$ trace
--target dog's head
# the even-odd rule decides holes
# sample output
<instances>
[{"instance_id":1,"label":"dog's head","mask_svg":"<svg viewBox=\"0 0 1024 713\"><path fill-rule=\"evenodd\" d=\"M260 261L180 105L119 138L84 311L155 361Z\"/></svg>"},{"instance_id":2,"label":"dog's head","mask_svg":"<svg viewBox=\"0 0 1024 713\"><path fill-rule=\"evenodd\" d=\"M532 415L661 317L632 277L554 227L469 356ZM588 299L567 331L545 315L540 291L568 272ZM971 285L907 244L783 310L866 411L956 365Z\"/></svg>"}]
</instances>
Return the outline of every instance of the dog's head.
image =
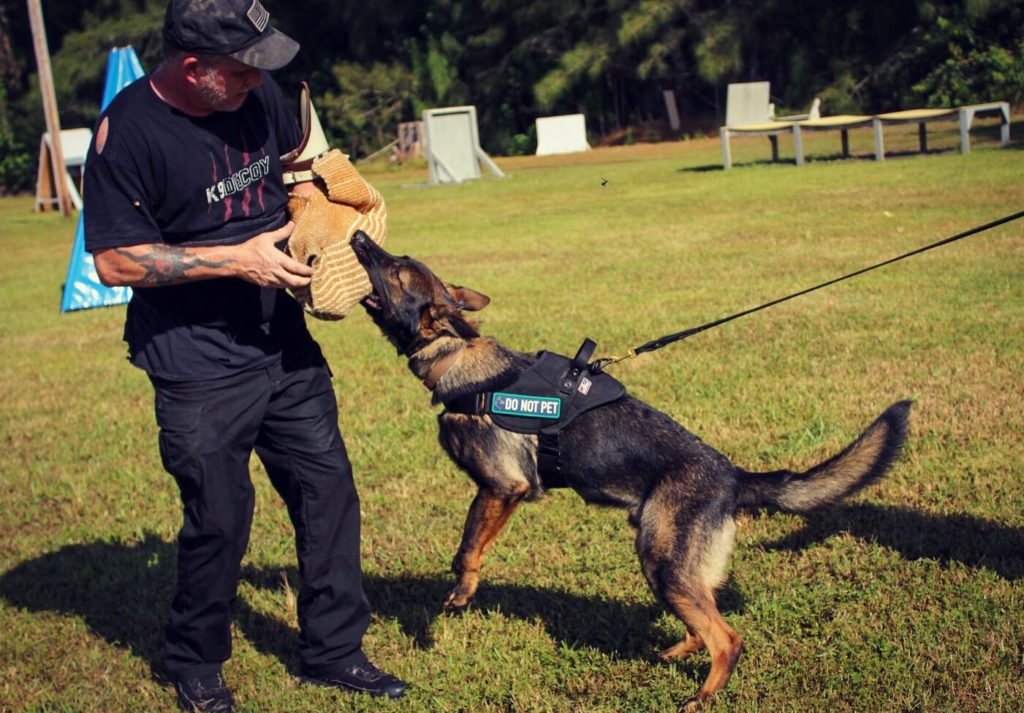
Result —
<instances>
[{"instance_id":1,"label":"dog's head","mask_svg":"<svg viewBox=\"0 0 1024 713\"><path fill-rule=\"evenodd\" d=\"M353 251L369 276L373 292L361 302L374 322L401 353L409 355L443 335L467 339L479 336L476 325L464 317L462 312L482 309L490 301L487 296L468 288L444 284L427 266L411 258L391 255L358 230L351 240Z\"/></svg>"}]
</instances>

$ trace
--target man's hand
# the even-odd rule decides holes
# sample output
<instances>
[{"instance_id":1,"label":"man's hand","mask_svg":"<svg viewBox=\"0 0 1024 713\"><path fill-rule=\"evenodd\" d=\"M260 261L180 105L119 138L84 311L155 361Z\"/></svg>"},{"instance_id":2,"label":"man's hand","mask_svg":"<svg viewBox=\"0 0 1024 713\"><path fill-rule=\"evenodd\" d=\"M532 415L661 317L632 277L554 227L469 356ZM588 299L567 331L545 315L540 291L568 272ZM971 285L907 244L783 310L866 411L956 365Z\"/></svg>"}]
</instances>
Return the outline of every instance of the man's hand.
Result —
<instances>
[{"instance_id":1,"label":"man's hand","mask_svg":"<svg viewBox=\"0 0 1024 713\"><path fill-rule=\"evenodd\" d=\"M288 256L278 245L288 239L295 227L291 221L281 228L260 234L237 246L238 253L235 260L236 276L263 287L292 288L301 288L309 285L313 274L312 268Z\"/></svg>"}]
</instances>

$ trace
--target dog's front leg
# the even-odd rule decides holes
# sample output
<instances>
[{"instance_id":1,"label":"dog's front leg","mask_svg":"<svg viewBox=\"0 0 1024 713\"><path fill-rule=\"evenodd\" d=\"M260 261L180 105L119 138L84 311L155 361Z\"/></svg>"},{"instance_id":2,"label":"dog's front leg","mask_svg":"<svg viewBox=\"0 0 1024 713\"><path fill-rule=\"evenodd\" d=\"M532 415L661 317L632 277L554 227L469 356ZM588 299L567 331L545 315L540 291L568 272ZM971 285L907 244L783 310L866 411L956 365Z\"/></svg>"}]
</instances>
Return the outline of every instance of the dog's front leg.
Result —
<instances>
[{"instance_id":1,"label":"dog's front leg","mask_svg":"<svg viewBox=\"0 0 1024 713\"><path fill-rule=\"evenodd\" d=\"M449 610L460 609L468 605L477 590L483 558L494 542L498 534L522 499L525 494L500 495L488 489L480 488L470 508L466 521L461 544L452 564L452 569L458 578L454 587L448 594L444 603L444 608Z\"/></svg>"}]
</instances>

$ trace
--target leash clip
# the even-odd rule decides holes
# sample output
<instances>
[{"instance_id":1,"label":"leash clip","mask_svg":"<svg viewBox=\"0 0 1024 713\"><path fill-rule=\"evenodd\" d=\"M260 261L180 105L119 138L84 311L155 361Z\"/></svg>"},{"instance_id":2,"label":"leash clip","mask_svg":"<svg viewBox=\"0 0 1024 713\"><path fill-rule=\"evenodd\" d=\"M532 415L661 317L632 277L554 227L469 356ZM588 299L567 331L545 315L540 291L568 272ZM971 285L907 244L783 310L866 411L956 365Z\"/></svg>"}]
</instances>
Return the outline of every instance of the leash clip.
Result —
<instances>
[{"instance_id":1,"label":"leash clip","mask_svg":"<svg viewBox=\"0 0 1024 713\"><path fill-rule=\"evenodd\" d=\"M637 353L634 348L630 348L625 355L614 357L609 357L595 360L587 367L592 374L597 374L602 372L608 367L630 358L636 357Z\"/></svg>"}]
</instances>

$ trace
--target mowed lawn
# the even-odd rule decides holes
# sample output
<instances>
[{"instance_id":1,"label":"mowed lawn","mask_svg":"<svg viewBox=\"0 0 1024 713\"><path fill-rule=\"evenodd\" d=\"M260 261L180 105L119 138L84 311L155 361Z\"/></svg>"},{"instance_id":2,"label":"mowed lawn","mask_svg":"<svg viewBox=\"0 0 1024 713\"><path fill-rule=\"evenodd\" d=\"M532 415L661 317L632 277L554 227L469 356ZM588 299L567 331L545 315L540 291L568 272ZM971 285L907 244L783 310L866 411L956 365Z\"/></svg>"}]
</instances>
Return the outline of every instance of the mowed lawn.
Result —
<instances>
[{"instance_id":1,"label":"mowed lawn","mask_svg":"<svg viewBox=\"0 0 1024 713\"><path fill-rule=\"evenodd\" d=\"M1024 701L1024 221L1019 221L758 313L613 368L632 393L670 414L745 469L807 468L840 449L892 401L914 399L908 448L886 480L843 504L806 517L757 512L741 515L730 577L718 599L726 618L745 639L746 651L714 711L1020 711ZM732 146L737 169L722 172L717 138L597 150L577 156L497 159L509 177L427 189L423 168L366 171L389 202L390 250L419 257L446 279L489 293L493 303L480 314L482 330L516 349L572 353L588 335L604 355L780 297L1024 208L1024 153L1020 142L1001 150L990 125L978 131L970 156L951 150L886 160L836 160L838 135L808 137L809 165L770 164L766 139L737 139ZM360 310L342 322L311 324L333 367L341 422L362 498L364 582L375 613L365 644L374 661L413 683L412 692L399 704L343 695L297 683L295 595L299 584L288 517L254 458L257 511L237 603L233 658L224 669L241 711L672 711L705 679L707 654L668 666L654 656L685 633L654 599L641 576L624 512L588 507L573 492L559 491L516 512L487 561L477 602L461 617L440 610L473 487L438 447L430 398ZM0 201L0 711L172 711L174 694L161 680L162 632L175 577L175 537L180 521L176 489L159 464L149 382L125 361L122 306L61 315L58 310L75 221L33 212L31 197ZM952 130L930 134L931 147L953 149L958 136ZM917 134L886 136L889 149L913 148ZM868 152L869 134L852 136L855 152Z\"/></svg>"}]
</instances>

